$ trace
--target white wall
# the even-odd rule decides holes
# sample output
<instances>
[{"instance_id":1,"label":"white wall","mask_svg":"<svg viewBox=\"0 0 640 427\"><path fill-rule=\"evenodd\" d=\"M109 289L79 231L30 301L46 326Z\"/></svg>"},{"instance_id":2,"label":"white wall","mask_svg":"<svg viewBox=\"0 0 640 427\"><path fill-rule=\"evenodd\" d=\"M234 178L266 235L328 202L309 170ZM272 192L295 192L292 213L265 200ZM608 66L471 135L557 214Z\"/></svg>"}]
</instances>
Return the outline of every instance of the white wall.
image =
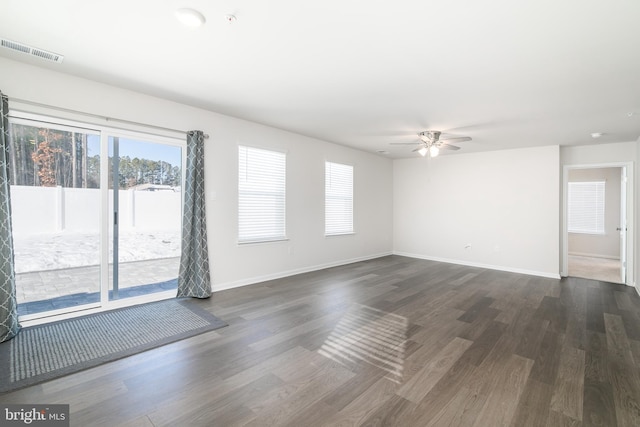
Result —
<instances>
[{"instance_id":1,"label":"white wall","mask_svg":"<svg viewBox=\"0 0 640 427\"><path fill-rule=\"evenodd\" d=\"M559 193L559 148L555 146L442 156L430 160L421 158L394 161L394 252L399 254L551 277L558 277Z\"/></svg>"},{"instance_id":2,"label":"white wall","mask_svg":"<svg viewBox=\"0 0 640 427\"><path fill-rule=\"evenodd\" d=\"M628 223L627 256L627 284L633 285L635 281L635 273L638 263L636 258L637 234L635 224L637 220L636 195L640 185L640 178L634 169L638 154L637 142L628 142L624 143L618 143L594 145L561 147L560 154L562 168L568 168L587 166L600 167L604 166L619 165L630 163L632 170L628 171L635 185L634 192L627 195L627 219ZM566 251L565 242L561 239L560 250L563 255ZM561 182L563 204L565 198L563 186ZM565 231L562 227L561 236L565 236Z\"/></svg>"},{"instance_id":3,"label":"white wall","mask_svg":"<svg viewBox=\"0 0 640 427\"><path fill-rule=\"evenodd\" d=\"M594 145L572 146L561 147L560 151L561 161L562 165L598 165L631 161L635 160L637 143L633 142L627 142L625 143L618 143Z\"/></svg>"},{"instance_id":4,"label":"white wall","mask_svg":"<svg viewBox=\"0 0 640 427\"><path fill-rule=\"evenodd\" d=\"M177 103L0 58L2 73L1 89L10 99L10 110L23 105L11 102L12 97L68 109L158 126L183 130L200 129L209 134L205 150L207 205L209 248L215 290L347 262L392 253L392 195L393 164L389 159L330 143ZM285 242L248 245L237 245L237 144L285 150L287 154L287 233L290 240ZM355 235L324 238L324 160L353 164L355 177L354 199ZM29 107L34 113L42 109ZM74 116L56 112L60 116Z\"/></svg>"},{"instance_id":5,"label":"white wall","mask_svg":"<svg viewBox=\"0 0 640 427\"><path fill-rule=\"evenodd\" d=\"M619 259L620 253L620 235L617 229L620 225L621 179L621 168L601 168L573 169L569 170L569 182L584 182L605 181L605 189L604 234L569 233L568 248L570 254L575 255L591 256L615 259Z\"/></svg>"}]
</instances>

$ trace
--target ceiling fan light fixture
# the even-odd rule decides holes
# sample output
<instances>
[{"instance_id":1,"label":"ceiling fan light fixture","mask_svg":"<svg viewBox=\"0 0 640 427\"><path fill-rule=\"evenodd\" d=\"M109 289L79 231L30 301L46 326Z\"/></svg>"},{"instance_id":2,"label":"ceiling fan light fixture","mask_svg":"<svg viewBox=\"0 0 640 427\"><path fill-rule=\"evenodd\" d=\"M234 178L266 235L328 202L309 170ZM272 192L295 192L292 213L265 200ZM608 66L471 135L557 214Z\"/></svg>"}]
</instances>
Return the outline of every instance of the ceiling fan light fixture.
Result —
<instances>
[{"instance_id":1,"label":"ceiling fan light fixture","mask_svg":"<svg viewBox=\"0 0 640 427\"><path fill-rule=\"evenodd\" d=\"M433 145L429 148L429 152L431 157L435 157L439 155L439 151L440 151L438 147L434 145Z\"/></svg>"},{"instance_id":2,"label":"ceiling fan light fixture","mask_svg":"<svg viewBox=\"0 0 640 427\"><path fill-rule=\"evenodd\" d=\"M419 154L424 157L428 153L428 149L424 146L418 150L418 152Z\"/></svg>"},{"instance_id":3,"label":"ceiling fan light fixture","mask_svg":"<svg viewBox=\"0 0 640 427\"><path fill-rule=\"evenodd\" d=\"M187 8L176 9L175 14L176 18L184 25L192 28L196 28L202 26L206 21L205 17L199 12L193 9Z\"/></svg>"}]
</instances>

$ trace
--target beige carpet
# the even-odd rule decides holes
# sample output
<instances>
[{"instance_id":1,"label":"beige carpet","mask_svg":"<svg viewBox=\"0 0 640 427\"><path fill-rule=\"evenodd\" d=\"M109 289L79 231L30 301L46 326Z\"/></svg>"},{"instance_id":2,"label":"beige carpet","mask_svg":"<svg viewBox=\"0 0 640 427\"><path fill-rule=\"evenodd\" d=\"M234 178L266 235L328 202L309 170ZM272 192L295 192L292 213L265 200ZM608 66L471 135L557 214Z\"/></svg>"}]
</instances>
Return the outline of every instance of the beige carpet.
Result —
<instances>
[{"instance_id":1,"label":"beige carpet","mask_svg":"<svg viewBox=\"0 0 640 427\"><path fill-rule=\"evenodd\" d=\"M602 258L569 255L569 276L584 278L615 283L623 283L621 277L619 260Z\"/></svg>"}]
</instances>

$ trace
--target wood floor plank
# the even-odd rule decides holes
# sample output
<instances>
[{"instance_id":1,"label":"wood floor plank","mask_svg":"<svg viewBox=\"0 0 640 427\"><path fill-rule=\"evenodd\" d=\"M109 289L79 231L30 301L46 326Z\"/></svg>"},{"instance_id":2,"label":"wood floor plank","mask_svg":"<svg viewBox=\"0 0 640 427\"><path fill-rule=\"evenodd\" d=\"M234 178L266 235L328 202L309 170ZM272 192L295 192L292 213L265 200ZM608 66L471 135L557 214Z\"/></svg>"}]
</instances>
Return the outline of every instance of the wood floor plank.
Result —
<instances>
[{"instance_id":1,"label":"wood floor plank","mask_svg":"<svg viewBox=\"0 0 640 427\"><path fill-rule=\"evenodd\" d=\"M609 368L608 359L607 340L605 334L588 331L587 334L587 342L585 356L585 380L588 380L601 383L609 383Z\"/></svg>"},{"instance_id":2,"label":"wood floor plank","mask_svg":"<svg viewBox=\"0 0 640 427\"><path fill-rule=\"evenodd\" d=\"M468 323L472 323L486 308L490 307L495 300L492 298L484 296L486 297L479 298L473 305L466 309L464 314L457 319Z\"/></svg>"},{"instance_id":3,"label":"wood floor plank","mask_svg":"<svg viewBox=\"0 0 640 427\"><path fill-rule=\"evenodd\" d=\"M276 334L254 342L250 343L249 346L256 351L261 351L269 347L275 346L300 335L300 334L319 329L325 330L328 326L333 328L334 322L338 321L342 315L339 311L335 313L331 313L326 315L301 324Z\"/></svg>"},{"instance_id":4,"label":"wood floor plank","mask_svg":"<svg viewBox=\"0 0 640 427\"><path fill-rule=\"evenodd\" d=\"M459 359L451 368L431 390L417 407L415 412L416 414L415 425L426 425L434 414L436 414L450 403L468 382L476 368L474 365Z\"/></svg>"},{"instance_id":5,"label":"wood floor plank","mask_svg":"<svg viewBox=\"0 0 640 427\"><path fill-rule=\"evenodd\" d=\"M552 385L536 380L530 375L527 381L518 403L516 410L511 422L511 427L526 427L545 426L550 415L550 405L552 390Z\"/></svg>"},{"instance_id":6,"label":"wood floor plank","mask_svg":"<svg viewBox=\"0 0 640 427\"><path fill-rule=\"evenodd\" d=\"M305 425L322 425L336 413L335 409L325 403L321 400L317 400L312 405L301 411L300 411L294 416L289 419L282 425L288 427L297 427Z\"/></svg>"},{"instance_id":7,"label":"wood floor plank","mask_svg":"<svg viewBox=\"0 0 640 427\"><path fill-rule=\"evenodd\" d=\"M427 427L452 426L471 426L486 401L487 396L481 395L476 392L466 387L462 387L444 407L434 415L420 421L421 422L426 422L426 424L419 424Z\"/></svg>"},{"instance_id":8,"label":"wood floor plank","mask_svg":"<svg viewBox=\"0 0 640 427\"><path fill-rule=\"evenodd\" d=\"M322 401L333 408L337 412L342 410L349 405L377 383L380 379L385 379L392 383L391 379L385 378L387 372L372 366L370 366L357 373L354 377L347 381L324 397Z\"/></svg>"},{"instance_id":9,"label":"wood floor plank","mask_svg":"<svg viewBox=\"0 0 640 427\"><path fill-rule=\"evenodd\" d=\"M542 317L537 317L535 314L525 328L521 336L518 344L516 348L515 353L523 357L534 360L536 359L540 351L541 345L546 333L548 326L550 322Z\"/></svg>"},{"instance_id":10,"label":"wood floor plank","mask_svg":"<svg viewBox=\"0 0 640 427\"><path fill-rule=\"evenodd\" d=\"M472 344L463 355L465 362L478 366L482 363L487 356L494 348L499 339L504 335L507 327L504 323L493 321L488 325L480 336L473 340ZM467 336L466 330L460 334L462 338Z\"/></svg>"},{"instance_id":11,"label":"wood floor plank","mask_svg":"<svg viewBox=\"0 0 640 427\"><path fill-rule=\"evenodd\" d=\"M406 357L402 366L402 381L403 383L409 380L429 362L437 353L460 333L467 325L463 323L456 320L439 325L438 328L426 329L413 337L421 347L414 352Z\"/></svg>"},{"instance_id":12,"label":"wood floor plank","mask_svg":"<svg viewBox=\"0 0 640 427\"><path fill-rule=\"evenodd\" d=\"M488 396L486 401L475 420L473 426L493 426L497 427L502 426L509 426L517 408L520 397L524 390L526 382L534 362L532 360L516 355L512 355L508 360L500 376L499 385L487 391Z\"/></svg>"},{"instance_id":13,"label":"wood floor plank","mask_svg":"<svg viewBox=\"0 0 640 427\"><path fill-rule=\"evenodd\" d=\"M126 421L118 426L121 427L157 427L158 425L159 424L154 424L149 418L149 417L145 415L128 421Z\"/></svg>"},{"instance_id":14,"label":"wood floor plank","mask_svg":"<svg viewBox=\"0 0 640 427\"><path fill-rule=\"evenodd\" d=\"M396 394L406 399L415 403L420 403L424 397L469 347L473 342L456 337L438 353L433 358L424 368L419 371L409 380L405 382Z\"/></svg>"},{"instance_id":15,"label":"wood floor plank","mask_svg":"<svg viewBox=\"0 0 640 427\"><path fill-rule=\"evenodd\" d=\"M478 339L487 329L494 326L494 320L500 313L500 311L494 308L487 306L477 313L473 320L469 325L459 336L462 338L474 341Z\"/></svg>"},{"instance_id":16,"label":"wood floor plank","mask_svg":"<svg viewBox=\"0 0 640 427\"><path fill-rule=\"evenodd\" d=\"M569 308L563 304L560 298L545 296L542 301L538 309L540 316L549 321L548 329L557 333L564 333L567 327L569 316Z\"/></svg>"},{"instance_id":17,"label":"wood floor plank","mask_svg":"<svg viewBox=\"0 0 640 427\"><path fill-rule=\"evenodd\" d=\"M555 383L551 400L551 409L557 411L575 419L582 420L583 408L584 379L585 363L585 351L565 345L562 347L557 377Z\"/></svg>"},{"instance_id":18,"label":"wood floor plank","mask_svg":"<svg viewBox=\"0 0 640 427\"><path fill-rule=\"evenodd\" d=\"M611 383L605 383L587 379L584 385L584 407L582 420L584 427L602 427L617 426L616 411Z\"/></svg>"},{"instance_id":19,"label":"wood floor plank","mask_svg":"<svg viewBox=\"0 0 640 427\"><path fill-rule=\"evenodd\" d=\"M633 310L635 309L634 305L631 300L629 294L625 293L626 292L615 291L614 294L615 301L618 308L618 309L623 310Z\"/></svg>"},{"instance_id":20,"label":"wood floor plank","mask_svg":"<svg viewBox=\"0 0 640 427\"><path fill-rule=\"evenodd\" d=\"M415 403L409 401L395 394L361 424L367 426L407 426L416 425L414 419L415 419L416 407Z\"/></svg>"},{"instance_id":21,"label":"wood floor plank","mask_svg":"<svg viewBox=\"0 0 640 427\"><path fill-rule=\"evenodd\" d=\"M531 372L531 378L538 381L552 386L555 382L560 362L561 352L565 336L548 329L540 344L540 350L537 355L534 365Z\"/></svg>"},{"instance_id":22,"label":"wood floor plank","mask_svg":"<svg viewBox=\"0 0 640 427\"><path fill-rule=\"evenodd\" d=\"M579 311L569 313L565 335L565 339L569 345L575 348L586 350L587 343L586 314Z\"/></svg>"},{"instance_id":23,"label":"wood floor plank","mask_svg":"<svg viewBox=\"0 0 640 427\"><path fill-rule=\"evenodd\" d=\"M462 324L457 318L464 313L463 311L451 308L441 305L436 305L434 306L430 306L423 310L419 310L412 314L408 317L412 323L415 323L424 327L425 329L424 334L430 334L427 329L435 327L442 327L446 321Z\"/></svg>"},{"instance_id":24,"label":"wood floor plank","mask_svg":"<svg viewBox=\"0 0 640 427\"><path fill-rule=\"evenodd\" d=\"M379 378L373 385L365 390L355 399L349 404L337 412L338 413L326 420L326 426L344 426L342 427L364 425L365 421L374 415L373 414L386 404L394 395L399 385L386 378Z\"/></svg>"},{"instance_id":25,"label":"wood floor plank","mask_svg":"<svg viewBox=\"0 0 640 427\"><path fill-rule=\"evenodd\" d=\"M620 310L619 312L622 319L627 337L634 340L640 340L640 315L633 310Z\"/></svg>"},{"instance_id":26,"label":"wood floor plank","mask_svg":"<svg viewBox=\"0 0 640 427\"><path fill-rule=\"evenodd\" d=\"M601 294L603 310L604 313L613 314L620 314L620 310L617 302L615 296L617 286L609 284L602 284L601 287Z\"/></svg>"},{"instance_id":27,"label":"wood floor plank","mask_svg":"<svg viewBox=\"0 0 640 427\"><path fill-rule=\"evenodd\" d=\"M604 308L602 302L602 298L601 291L594 287L589 287L587 290L587 330L595 332L605 333L604 320Z\"/></svg>"},{"instance_id":28,"label":"wood floor plank","mask_svg":"<svg viewBox=\"0 0 640 427\"><path fill-rule=\"evenodd\" d=\"M542 425L546 425L552 427L579 427L583 426L583 422L579 420L574 419L563 414L559 412L551 410L549 413L548 419L546 424L539 424Z\"/></svg>"},{"instance_id":29,"label":"wood floor plank","mask_svg":"<svg viewBox=\"0 0 640 427\"><path fill-rule=\"evenodd\" d=\"M629 340L631 350L634 361L634 366L640 366L640 341L636 340Z\"/></svg>"}]
</instances>

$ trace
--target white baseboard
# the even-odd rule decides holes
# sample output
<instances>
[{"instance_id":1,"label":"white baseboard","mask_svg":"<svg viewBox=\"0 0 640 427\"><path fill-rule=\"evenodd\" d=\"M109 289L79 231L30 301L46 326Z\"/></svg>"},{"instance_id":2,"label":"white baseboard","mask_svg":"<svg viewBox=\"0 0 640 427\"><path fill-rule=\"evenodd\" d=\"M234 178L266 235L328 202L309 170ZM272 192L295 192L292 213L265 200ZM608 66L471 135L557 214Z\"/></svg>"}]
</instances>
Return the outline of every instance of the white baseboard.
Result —
<instances>
[{"instance_id":1,"label":"white baseboard","mask_svg":"<svg viewBox=\"0 0 640 427\"><path fill-rule=\"evenodd\" d=\"M521 269L473 262L437 257L428 256L397 251L393 251L394 255L404 256L414 258L461 265L488 269L509 272L535 276L556 279L560 279L560 275L557 273L552 273Z\"/></svg>"},{"instance_id":2,"label":"white baseboard","mask_svg":"<svg viewBox=\"0 0 640 427\"><path fill-rule=\"evenodd\" d=\"M394 254L391 251L382 253L359 257L311 266L301 268L297 269L284 271L266 275L252 277L231 282L215 283L212 286L214 292L246 286L291 276L315 271L354 263L378 258Z\"/></svg>"}]
</instances>

